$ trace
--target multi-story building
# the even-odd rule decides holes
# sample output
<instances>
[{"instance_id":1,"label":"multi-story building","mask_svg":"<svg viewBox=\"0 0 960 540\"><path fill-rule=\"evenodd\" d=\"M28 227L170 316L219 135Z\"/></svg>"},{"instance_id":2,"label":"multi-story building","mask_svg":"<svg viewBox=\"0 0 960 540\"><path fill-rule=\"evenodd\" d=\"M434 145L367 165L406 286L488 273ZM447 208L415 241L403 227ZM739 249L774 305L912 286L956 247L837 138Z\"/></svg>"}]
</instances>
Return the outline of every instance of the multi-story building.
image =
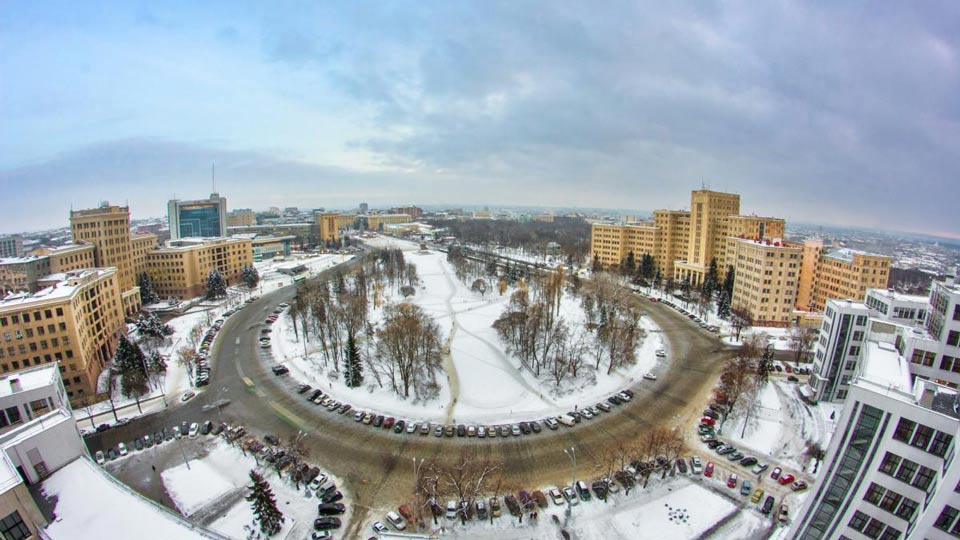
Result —
<instances>
[{"instance_id":1,"label":"multi-story building","mask_svg":"<svg viewBox=\"0 0 960 540\"><path fill-rule=\"evenodd\" d=\"M413 221L409 214L372 214L365 216L360 216L361 225L365 225L363 228L376 231L381 229L382 225L406 223Z\"/></svg>"},{"instance_id":2,"label":"multi-story building","mask_svg":"<svg viewBox=\"0 0 960 540\"><path fill-rule=\"evenodd\" d=\"M747 310L751 315L754 324L761 326L787 326L792 322L798 284L802 250L794 245L786 245L781 240L766 241L729 237L725 241L725 252L733 262L736 277L730 305Z\"/></svg>"},{"instance_id":3,"label":"multi-story building","mask_svg":"<svg viewBox=\"0 0 960 540\"><path fill-rule=\"evenodd\" d=\"M256 212L250 209L237 209L230 211L227 215L227 227L244 226L253 226L257 224L256 217Z\"/></svg>"},{"instance_id":4,"label":"multi-story building","mask_svg":"<svg viewBox=\"0 0 960 540\"><path fill-rule=\"evenodd\" d=\"M159 237L155 234L136 234L131 236L131 245L132 263L134 270L134 274L138 280L140 275L146 272L146 263L148 255L159 246Z\"/></svg>"},{"instance_id":5,"label":"multi-story building","mask_svg":"<svg viewBox=\"0 0 960 540\"><path fill-rule=\"evenodd\" d=\"M814 275L812 279L810 304L799 308L811 311L823 311L827 300L835 298L842 299L863 299L868 288L887 289L891 261L890 257L850 249L825 247L819 250L811 249L805 251L805 255L816 258Z\"/></svg>"},{"instance_id":6,"label":"multi-story building","mask_svg":"<svg viewBox=\"0 0 960 540\"><path fill-rule=\"evenodd\" d=\"M313 222L306 222L302 223L262 224L252 226L236 227L232 227L228 228L228 232L231 237L255 235L260 236L272 235L273 236L295 236L297 244L304 244L315 242L318 235L317 231L319 227Z\"/></svg>"},{"instance_id":7,"label":"multi-story building","mask_svg":"<svg viewBox=\"0 0 960 540\"><path fill-rule=\"evenodd\" d=\"M330 244L337 241L339 237L338 214L325 212L315 212L314 217L318 230L320 244Z\"/></svg>"},{"instance_id":8,"label":"multi-story building","mask_svg":"<svg viewBox=\"0 0 960 540\"><path fill-rule=\"evenodd\" d=\"M112 359L119 333L125 328L118 273L114 268L101 269L79 270L48 276L39 282L42 287L38 292L12 294L0 300L0 368L5 373L33 366L57 363L69 398L74 401L96 397L97 380L106 363Z\"/></svg>"},{"instance_id":9,"label":"multi-story building","mask_svg":"<svg viewBox=\"0 0 960 540\"><path fill-rule=\"evenodd\" d=\"M906 325L924 325L929 304L929 297L918 295L910 295L897 292L893 290L869 288L866 292L864 299L864 304L873 311L886 320Z\"/></svg>"},{"instance_id":10,"label":"multi-story building","mask_svg":"<svg viewBox=\"0 0 960 540\"><path fill-rule=\"evenodd\" d=\"M811 401L841 401L847 398L850 384L860 368L863 345L868 336L871 311L864 303L850 300L829 300L824 314L815 348L813 366L807 385L801 388L801 392Z\"/></svg>"},{"instance_id":11,"label":"multi-story building","mask_svg":"<svg viewBox=\"0 0 960 540\"><path fill-rule=\"evenodd\" d=\"M355 229L357 225L358 217L356 214L342 213L337 215L337 229L341 231L346 230Z\"/></svg>"},{"instance_id":12,"label":"multi-story building","mask_svg":"<svg viewBox=\"0 0 960 540\"><path fill-rule=\"evenodd\" d=\"M23 237L20 235L12 235L8 236L0 237L0 258L15 258L22 257L24 254Z\"/></svg>"},{"instance_id":13,"label":"multi-story building","mask_svg":"<svg viewBox=\"0 0 960 540\"><path fill-rule=\"evenodd\" d=\"M168 202L168 219L171 241L183 238L210 238L227 236L227 201L217 193L212 193L207 200L172 200Z\"/></svg>"},{"instance_id":14,"label":"multi-story building","mask_svg":"<svg viewBox=\"0 0 960 540\"><path fill-rule=\"evenodd\" d=\"M359 204L359 213L363 214L367 213L369 209L369 205L367 203L363 202Z\"/></svg>"},{"instance_id":15,"label":"multi-story building","mask_svg":"<svg viewBox=\"0 0 960 540\"><path fill-rule=\"evenodd\" d=\"M0 291L18 291L37 292L39 280L52 273L61 273L95 266L94 255L94 246L90 244L77 245L72 243L64 246L53 248L41 248L34 250L30 256L11 259L0 259Z\"/></svg>"},{"instance_id":16,"label":"multi-story building","mask_svg":"<svg viewBox=\"0 0 960 540\"><path fill-rule=\"evenodd\" d=\"M95 266L99 268L113 267L117 269L117 278L120 287L123 310L126 315L136 313L140 307L139 287L137 287L131 250L130 215L128 207L111 206L105 203L98 208L83 210L71 210L70 218L72 238L75 243L88 243L94 246Z\"/></svg>"},{"instance_id":17,"label":"multi-story building","mask_svg":"<svg viewBox=\"0 0 960 540\"><path fill-rule=\"evenodd\" d=\"M837 422L837 427L821 464L817 484L796 516L791 537L796 540L845 539L924 540L946 540L960 535L960 463L955 458L957 437L960 426L958 395L955 390L919 378L911 385L907 362L891 343L868 341L865 345L866 353Z\"/></svg>"},{"instance_id":18,"label":"multi-story building","mask_svg":"<svg viewBox=\"0 0 960 540\"><path fill-rule=\"evenodd\" d=\"M420 219L423 215L423 209L416 206L408 206L404 207L397 207L391 209L391 213L396 214L406 214L410 216L412 220Z\"/></svg>"},{"instance_id":19,"label":"multi-story building","mask_svg":"<svg viewBox=\"0 0 960 540\"><path fill-rule=\"evenodd\" d=\"M216 239L191 239L171 240L163 247L153 250L147 255L146 269L152 279L156 293L162 298L174 298L186 300L206 294L207 279L211 270L218 269L230 285L240 282L243 267L253 263L252 241L248 238L218 238Z\"/></svg>"},{"instance_id":20,"label":"multi-story building","mask_svg":"<svg viewBox=\"0 0 960 540\"><path fill-rule=\"evenodd\" d=\"M66 391L62 381L59 367L53 362L0 375L0 434L6 433L15 427L49 412L63 407L70 408Z\"/></svg>"}]
</instances>

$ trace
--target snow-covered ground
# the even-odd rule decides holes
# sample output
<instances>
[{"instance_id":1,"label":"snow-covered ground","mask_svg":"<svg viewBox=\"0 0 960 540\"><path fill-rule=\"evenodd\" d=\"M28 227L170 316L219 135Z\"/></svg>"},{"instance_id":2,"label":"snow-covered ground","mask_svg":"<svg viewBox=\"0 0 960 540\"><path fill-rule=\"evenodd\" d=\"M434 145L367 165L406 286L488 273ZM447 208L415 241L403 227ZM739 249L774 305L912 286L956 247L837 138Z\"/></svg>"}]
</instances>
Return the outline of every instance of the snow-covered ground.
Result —
<instances>
[{"instance_id":1,"label":"snow-covered ground","mask_svg":"<svg viewBox=\"0 0 960 540\"><path fill-rule=\"evenodd\" d=\"M316 342L308 344L305 356L303 343L295 337L289 317L283 316L273 325L272 350L274 358L290 367L295 377L322 389L341 401L352 404L356 408L373 410L420 420L497 423L561 414L578 405L593 405L614 392L642 381L644 373L656 371L657 359L655 353L664 343L658 327L645 316L640 323L648 333L637 351L638 362L629 368L615 370L608 377L601 366L594 385L581 380L574 386L565 386L558 393L543 373L538 379L507 353L492 324L509 302L513 288L500 296L495 290L484 295L472 291L458 279L443 253L434 251L420 252L419 244L382 237L367 240L374 247L402 248L408 261L415 264L422 283L412 300L437 322L450 351L452 369L447 378L439 381L440 391L438 397L426 403L399 399L391 389L378 387L372 374L366 373L363 387L350 388L324 374ZM583 315L578 300L567 295L561 304L560 315L574 325L582 324ZM382 310L374 310L371 317L375 322L382 314Z\"/></svg>"},{"instance_id":2,"label":"snow-covered ground","mask_svg":"<svg viewBox=\"0 0 960 540\"><path fill-rule=\"evenodd\" d=\"M189 462L189 470L185 464L163 471L161 476L165 490L180 512L187 517L210 513L213 509L211 529L228 537L240 540L246 540L254 518L249 503L242 497L247 493L246 486L250 484L249 472L256 468L271 485L279 508L287 519L280 533L272 538L279 540L306 538L313 529L313 520L317 515L317 498L305 496L307 489L302 486L298 491L285 473L280 480L276 472L265 463L260 468L250 454L245 455L237 448L217 439L206 456ZM342 530L346 529L351 507L349 496L339 479L330 477L344 494L343 502L349 510L347 514L339 516L343 522Z\"/></svg>"}]
</instances>

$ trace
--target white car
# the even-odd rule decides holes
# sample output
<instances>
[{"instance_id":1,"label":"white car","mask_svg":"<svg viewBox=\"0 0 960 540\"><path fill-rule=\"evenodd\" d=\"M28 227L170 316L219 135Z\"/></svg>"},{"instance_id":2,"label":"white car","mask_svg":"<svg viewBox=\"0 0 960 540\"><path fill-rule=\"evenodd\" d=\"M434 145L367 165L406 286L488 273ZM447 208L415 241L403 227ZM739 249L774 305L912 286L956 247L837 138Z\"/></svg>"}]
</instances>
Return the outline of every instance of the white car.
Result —
<instances>
[{"instance_id":1,"label":"white car","mask_svg":"<svg viewBox=\"0 0 960 540\"><path fill-rule=\"evenodd\" d=\"M446 518L450 520L456 519L457 511L457 505L455 500L449 500L446 505Z\"/></svg>"},{"instance_id":2,"label":"white car","mask_svg":"<svg viewBox=\"0 0 960 540\"><path fill-rule=\"evenodd\" d=\"M327 476L321 472L315 479L310 482L309 488L314 491L318 490L325 484L327 480Z\"/></svg>"},{"instance_id":3,"label":"white car","mask_svg":"<svg viewBox=\"0 0 960 540\"><path fill-rule=\"evenodd\" d=\"M656 351L656 356L660 358L662 358L666 356L665 350L661 348Z\"/></svg>"},{"instance_id":4,"label":"white car","mask_svg":"<svg viewBox=\"0 0 960 540\"><path fill-rule=\"evenodd\" d=\"M391 523L398 531L403 531L406 527L406 522L403 517L396 513L391 511L386 514L387 521Z\"/></svg>"},{"instance_id":5,"label":"white car","mask_svg":"<svg viewBox=\"0 0 960 540\"><path fill-rule=\"evenodd\" d=\"M657 380L657 376L653 373L649 372L645 374L644 373L643 378L649 380Z\"/></svg>"},{"instance_id":6,"label":"white car","mask_svg":"<svg viewBox=\"0 0 960 540\"><path fill-rule=\"evenodd\" d=\"M388 532L387 528L383 523L379 521L376 521L372 523L372 527L375 532L379 534L383 533Z\"/></svg>"},{"instance_id":7,"label":"white car","mask_svg":"<svg viewBox=\"0 0 960 540\"><path fill-rule=\"evenodd\" d=\"M189 438L195 438L199 435L199 431L200 427L198 423L194 422L194 423L190 424L189 431Z\"/></svg>"},{"instance_id":8,"label":"white car","mask_svg":"<svg viewBox=\"0 0 960 540\"><path fill-rule=\"evenodd\" d=\"M180 401L185 402L189 400L195 396L195 393L192 391L186 391L182 396Z\"/></svg>"},{"instance_id":9,"label":"white car","mask_svg":"<svg viewBox=\"0 0 960 540\"><path fill-rule=\"evenodd\" d=\"M128 450L124 442L119 442L118 447L119 454L122 458L122 456L126 456L128 454Z\"/></svg>"},{"instance_id":10,"label":"white car","mask_svg":"<svg viewBox=\"0 0 960 540\"><path fill-rule=\"evenodd\" d=\"M701 460L698 455L691 458L691 466L692 472L696 475L702 474L702 464Z\"/></svg>"},{"instance_id":11,"label":"white car","mask_svg":"<svg viewBox=\"0 0 960 540\"><path fill-rule=\"evenodd\" d=\"M98 465L102 465L101 466L105 464L105 457L103 451L97 451L95 454L95 458Z\"/></svg>"}]
</instances>

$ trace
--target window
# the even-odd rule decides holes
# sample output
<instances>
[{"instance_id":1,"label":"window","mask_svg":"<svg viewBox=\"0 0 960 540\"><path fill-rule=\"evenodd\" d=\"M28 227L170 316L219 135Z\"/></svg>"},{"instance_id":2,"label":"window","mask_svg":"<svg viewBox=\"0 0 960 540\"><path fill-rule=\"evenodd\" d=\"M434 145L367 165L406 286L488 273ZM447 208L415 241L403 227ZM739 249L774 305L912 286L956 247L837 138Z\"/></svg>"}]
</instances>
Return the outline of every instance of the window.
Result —
<instances>
[{"instance_id":1,"label":"window","mask_svg":"<svg viewBox=\"0 0 960 540\"><path fill-rule=\"evenodd\" d=\"M889 525L884 531L880 537L880 540L899 540L902 533L901 531Z\"/></svg>"},{"instance_id":2,"label":"window","mask_svg":"<svg viewBox=\"0 0 960 540\"><path fill-rule=\"evenodd\" d=\"M952 346L958 346L960 343L960 331L951 330L948 334L947 341L947 345Z\"/></svg>"},{"instance_id":3,"label":"window","mask_svg":"<svg viewBox=\"0 0 960 540\"><path fill-rule=\"evenodd\" d=\"M908 442L916 426L916 423L905 418L901 418L893 435L894 439L904 442Z\"/></svg>"},{"instance_id":4,"label":"window","mask_svg":"<svg viewBox=\"0 0 960 540\"><path fill-rule=\"evenodd\" d=\"M871 519L869 523L865 529L864 528L863 534L870 538L877 539L879 536L881 531L885 528L885 524L881 521L876 519Z\"/></svg>"},{"instance_id":5,"label":"window","mask_svg":"<svg viewBox=\"0 0 960 540\"><path fill-rule=\"evenodd\" d=\"M960 511L948 505L944 507L934 524L935 527L944 531L949 531L951 526L956 519L959 514L960 516Z\"/></svg>"},{"instance_id":6,"label":"window","mask_svg":"<svg viewBox=\"0 0 960 540\"><path fill-rule=\"evenodd\" d=\"M904 459L899 469L895 475L897 479L907 483L911 481L919 466L918 464L910 460Z\"/></svg>"},{"instance_id":7,"label":"window","mask_svg":"<svg viewBox=\"0 0 960 540\"><path fill-rule=\"evenodd\" d=\"M31 537L31 533L23 521L18 511L15 511L8 515L0 521L0 533L4 540L19 540Z\"/></svg>"},{"instance_id":8,"label":"window","mask_svg":"<svg viewBox=\"0 0 960 540\"><path fill-rule=\"evenodd\" d=\"M870 517L859 511L855 511L854 515L848 525L855 530L862 532L866 524Z\"/></svg>"},{"instance_id":9,"label":"window","mask_svg":"<svg viewBox=\"0 0 960 540\"><path fill-rule=\"evenodd\" d=\"M849 352L848 354L852 356L858 356L860 353L860 347L855 345L854 345L849 348Z\"/></svg>"},{"instance_id":10,"label":"window","mask_svg":"<svg viewBox=\"0 0 960 540\"><path fill-rule=\"evenodd\" d=\"M867 317L864 315L860 315L856 317L855 324L857 326L865 326L867 321Z\"/></svg>"},{"instance_id":11,"label":"window","mask_svg":"<svg viewBox=\"0 0 960 540\"><path fill-rule=\"evenodd\" d=\"M939 457L943 457L946 453L952 442L953 436L945 433L937 431L928 451L933 454Z\"/></svg>"},{"instance_id":12,"label":"window","mask_svg":"<svg viewBox=\"0 0 960 540\"><path fill-rule=\"evenodd\" d=\"M887 452L884 457L879 470L884 473L892 476L897 469L901 461L901 458L895 454ZM957 486L960 486L959 482Z\"/></svg>"},{"instance_id":13,"label":"window","mask_svg":"<svg viewBox=\"0 0 960 540\"><path fill-rule=\"evenodd\" d=\"M934 430L928 426L918 425L910 444L915 447L920 448L925 450L929 444L934 434Z\"/></svg>"},{"instance_id":14,"label":"window","mask_svg":"<svg viewBox=\"0 0 960 540\"><path fill-rule=\"evenodd\" d=\"M852 340L855 341L863 341L864 333L863 331L854 331L852 335Z\"/></svg>"},{"instance_id":15,"label":"window","mask_svg":"<svg viewBox=\"0 0 960 540\"><path fill-rule=\"evenodd\" d=\"M925 491L931 486L936 477L936 472L928 467L920 466L918 474L915 477L912 483L913 486Z\"/></svg>"},{"instance_id":16,"label":"window","mask_svg":"<svg viewBox=\"0 0 960 540\"><path fill-rule=\"evenodd\" d=\"M850 371L857 369L856 368L856 362L854 361L846 361L844 369Z\"/></svg>"},{"instance_id":17,"label":"window","mask_svg":"<svg viewBox=\"0 0 960 540\"><path fill-rule=\"evenodd\" d=\"M896 512L896 515L908 521L912 521L918 507L918 503L908 498L904 497L902 502Z\"/></svg>"},{"instance_id":18,"label":"window","mask_svg":"<svg viewBox=\"0 0 960 540\"><path fill-rule=\"evenodd\" d=\"M880 508L892 513L897 509L903 498L900 494L888 489L885 493L880 503Z\"/></svg>"},{"instance_id":19,"label":"window","mask_svg":"<svg viewBox=\"0 0 960 540\"><path fill-rule=\"evenodd\" d=\"M879 505L885 490L883 487L875 483L871 483L870 487L863 499L875 505Z\"/></svg>"}]
</instances>

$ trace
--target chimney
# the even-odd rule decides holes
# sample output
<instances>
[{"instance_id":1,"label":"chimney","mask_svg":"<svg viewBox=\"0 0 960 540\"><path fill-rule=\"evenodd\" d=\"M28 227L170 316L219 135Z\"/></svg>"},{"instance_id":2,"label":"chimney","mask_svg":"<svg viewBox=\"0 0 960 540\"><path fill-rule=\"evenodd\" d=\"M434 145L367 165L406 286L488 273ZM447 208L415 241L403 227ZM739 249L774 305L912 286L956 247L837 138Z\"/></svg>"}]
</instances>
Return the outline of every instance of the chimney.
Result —
<instances>
[{"instance_id":1,"label":"chimney","mask_svg":"<svg viewBox=\"0 0 960 540\"><path fill-rule=\"evenodd\" d=\"M12 393L17 393L22 391L22 386L18 378L13 378L9 381Z\"/></svg>"}]
</instances>

